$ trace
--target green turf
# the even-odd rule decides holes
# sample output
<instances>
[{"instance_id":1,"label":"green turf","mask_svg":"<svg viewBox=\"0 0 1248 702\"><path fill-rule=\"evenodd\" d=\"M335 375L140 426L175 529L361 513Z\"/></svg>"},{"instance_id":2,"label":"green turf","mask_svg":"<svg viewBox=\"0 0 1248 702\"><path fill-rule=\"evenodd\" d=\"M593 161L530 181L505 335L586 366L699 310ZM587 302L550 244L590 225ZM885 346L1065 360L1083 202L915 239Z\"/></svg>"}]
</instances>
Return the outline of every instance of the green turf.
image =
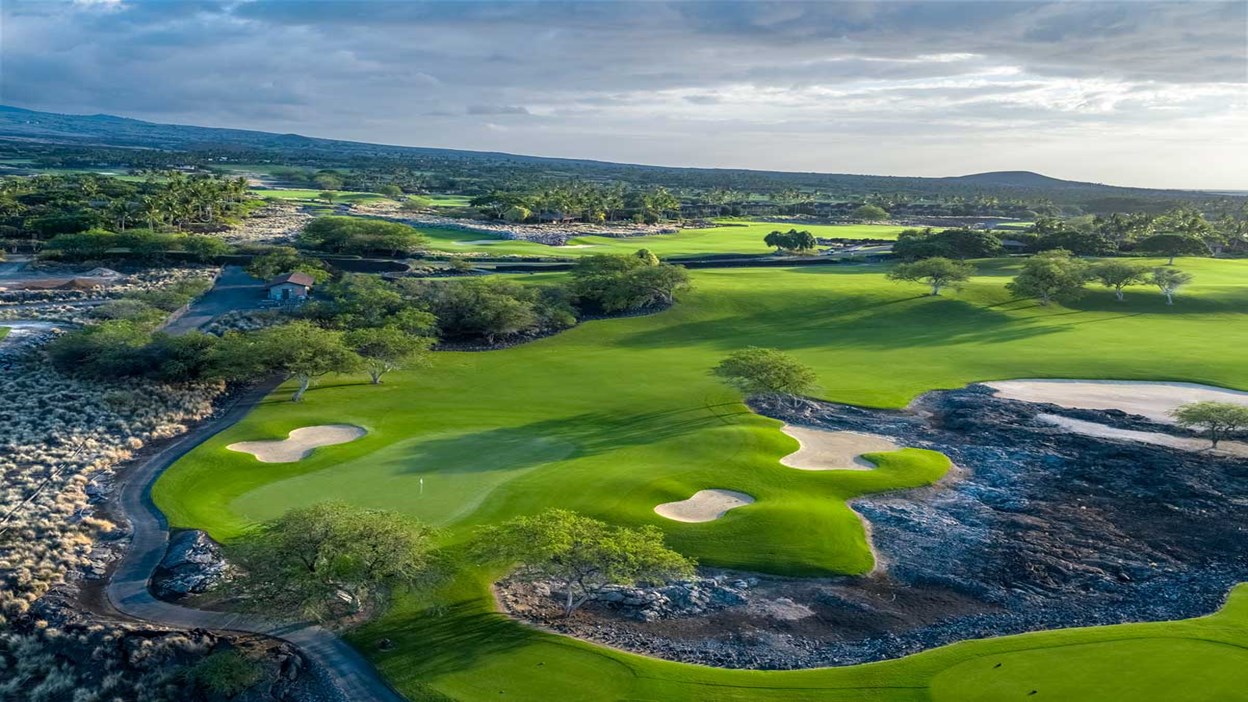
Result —
<instances>
[{"instance_id":1,"label":"green turf","mask_svg":"<svg viewBox=\"0 0 1248 702\"><path fill-rule=\"evenodd\" d=\"M557 247L532 242L511 240L484 234L448 229L420 228L429 239L432 249L449 252L476 252L500 255L547 256L574 257L599 253L631 253L644 247L662 257L704 254L762 254L775 251L762 242L766 234L777 229L786 230L796 225L759 222L736 222L711 228L685 229L675 234L623 238L584 236L569 240L569 246ZM903 227L883 225L804 225L796 228L809 230L819 238L858 238L895 239Z\"/></svg>"},{"instance_id":2,"label":"green turf","mask_svg":"<svg viewBox=\"0 0 1248 702\"><path fill-rule=\"evenodd\" d=\"M652 316L591 322L551 338L497 352L436 354L433 367L415 374L396 374L379 388L352 377L329 381L297 406L276 397L175 465L156 485L153 497L175 526L196 526L224 539L289 507L334 498L405 511L446 527L450 545L465 539L473 526L560 505L619 523L659 525L674 546L708 564L794 574L862 571L871 565L860 523L843 501L857 494L930 482L945 470L940 455L915 451L881 454L877 472L798 472L777 462L797 444L777 430L779 423L750 414L708 371L727 352L754 343L786 349L819 370L823 398L892 408L929 389L957 387L971 381L1023 376L1184 380L1248 389L1248 376L1238 350L1248 347L1248 261L1181 260L1197 281L1168 309L1154 289L1132 289L1124 305L1098 289L1076 304L1048 308L1009 299L1002 286L1018 262L990 260L963 293L934 300L919 287L888 282L879 266L695 271L696 289L671 310ZM1225 676L1244 662L1237 652L1205 647L1199 641L1247 642L1248 607L1190 622L1061 631L963 644L884 664L788 673L725 671L648 660L529 630L490 612L484 575L469 571L431 602L407 598L354 639L397 685L415 697L426 689L464 699L733 699L958 700L991 688L1009 700L1021 688L1054 690L1046 699L1116 699L1097 694L1147 674L1166 679L1131 699L1173 699L1175 676L1165 674L1166 637L1181 639L1170 664L1204 675ZM234 441L283 437L293 427L336 422L358 423L371 433L357 442L321 449L297 464L264 464L223 448ZM740 490L759 499L713 523L679 525L653 515L652 506L713 487ZM1010 655L1008 672L985 679L986 656ZM397 642L395 651L380 653L370 644L383 636Z\"/></svg>"},{"instance_id":3,"label":"green turf","mask_svg":"<svg viewBox=\"0 0 1248 702\"><path fill-rule=\"evenodd\" d=\"M269 198L285 200L323 202L318 198L322 190L310 189L266 189L256 188L251 191L254 196L262 198ZM335 191L334 203L349 204L383 201L390 199L382 195L376 193L349 191Z\"/></svg>"}]
</instances>

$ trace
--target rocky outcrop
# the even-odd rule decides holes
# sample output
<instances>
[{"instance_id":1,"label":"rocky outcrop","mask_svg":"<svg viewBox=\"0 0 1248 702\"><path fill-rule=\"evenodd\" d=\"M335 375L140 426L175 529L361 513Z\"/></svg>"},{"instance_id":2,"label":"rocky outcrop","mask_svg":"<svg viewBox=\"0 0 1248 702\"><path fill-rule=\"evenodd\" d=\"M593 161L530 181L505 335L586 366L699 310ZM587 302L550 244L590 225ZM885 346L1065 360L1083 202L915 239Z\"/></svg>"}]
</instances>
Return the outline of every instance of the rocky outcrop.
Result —
<instances>
[{"instance_id":1,"label":"rocky outcrop","mask_svg":"<svg viewBox=\"0 0 1248 702\"><path fill-rule=\"evenodd\" d=\"M221 555L219 546L204 532L197 530L185 530L172 535L166 554L152 579L153 592L163 599L178 599L188 595L206 592L224 579L229 565Z\"/></svg>"},{"instance_id":2,"label":"rocky outcrop","mask_svg":"<svg viewBox=\"0 0 1248 702\"><path fill-rule=\"evenodd\" d=\"M1248 459L1069 433L1037 417L1051 414L1134 430L1179 433L1179 429L1118 411L1079 410L999 399L985 385L929 394L904 411L883 411L821 402L753 403L756 411L796 425L885 435L901 445L942 451L952 459L956 470L934 487L860 497L851 505L870 524L872 541L885 567L869 576L796 579L722 572L683 595L664 589L625 588L602 596L566 618L551 597L501 598L511 613L560 632L672 660L730 667L778 669L852 664L893 658L962 640L1065 627L1190 618L1216 611L1233 585L1248 579L1248 543L1242 532L1248 508ZM715 599L726 591L736 591L745 601L737 605Z\"/></svg>"}]
</instances>

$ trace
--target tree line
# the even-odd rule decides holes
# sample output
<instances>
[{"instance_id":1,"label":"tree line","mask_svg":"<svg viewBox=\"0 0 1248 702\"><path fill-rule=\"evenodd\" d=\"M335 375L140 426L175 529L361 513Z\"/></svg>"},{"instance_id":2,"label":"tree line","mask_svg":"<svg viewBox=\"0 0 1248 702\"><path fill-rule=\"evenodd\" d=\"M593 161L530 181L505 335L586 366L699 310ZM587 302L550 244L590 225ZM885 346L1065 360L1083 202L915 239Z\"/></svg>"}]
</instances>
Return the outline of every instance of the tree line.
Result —
<instances>
[{"instance_id":1,"label":"tree line","mask_svg":"<svg viewBox=\"0 0 1248 702\"><path fill-rule=\"evenodd\" d=\"M333 373L366 372L374 384L393 370L423 366L435 343L488 347L556 332L576 324L579 318L655 309L674 303L676 294L690 285L685 268L661 262L646 250L633 255L594 255L580 260L566 283L525 284L503 277L386 280L372 275L348 274L322 287L322 298L300 307L287 322L250 332L227 332L220 337L196 332L176 337L157 331L165 309L173 310L204 290L202 285L158 304L147 294L107 303L95 311L99 322L60 336L47 347L52 361L64 371L104 379L144 376L169 383L211 379L241 380L274 375L297 384L292 399L299 400L318 377ZM299 258L297 253L278 251L270 256ZM328 272L308 266L324 280ZM272 263L261 256L260 264Z\"/></svg>"}]
</instances>

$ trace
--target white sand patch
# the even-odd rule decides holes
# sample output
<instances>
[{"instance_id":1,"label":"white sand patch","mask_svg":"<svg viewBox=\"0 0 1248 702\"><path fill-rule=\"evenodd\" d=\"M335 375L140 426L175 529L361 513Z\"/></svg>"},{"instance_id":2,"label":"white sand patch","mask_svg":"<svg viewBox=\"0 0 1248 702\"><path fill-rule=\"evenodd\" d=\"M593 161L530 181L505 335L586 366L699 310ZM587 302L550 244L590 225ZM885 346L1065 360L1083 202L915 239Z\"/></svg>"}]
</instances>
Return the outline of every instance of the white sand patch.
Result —
<instances>
[{"instance_id":1,"label":"white sand patch","mask_svg":"<svg viewBox=\"0 0 1248 702\"><path fill-rule=\"evenodd\" d=\"M755 499L748 494L722 489L706 489L697 492L686 500L660 504L653 509L656 513L666 518L682 522L706 522L718 519L731 509L754 503Z\"/></svg>"},{"instance_id":2,"label":"white sand patch","mask_svg":"<svg viewBox=\"0 0 1248 702\"><path fill-rule=\"evenodd\" d=\"M343 424L311 426L295 429L290 432L287 439L237 442L226 446L230 450L252 454L259 462L274 463L295 462L304 459L319 447L347 443L364 436L367 432L361 427Z\"/></svg>"},{"instance_id":3,"label":"white sand patch","mask_svg":"<svg viewBox=\"0 0 1248 702\"><path fill-rule=\"evenodd\" d=\"M1157 422L1174 423L1168 412L1184 404L1201 401L1232 402L1248 406L1248 393L1192 383L1170 382L1022 379L982 383L997 390L997 395L1004 398L1029 402L1048 403L1071 408L1100 410L1115 409L1142 416Z\"/></svg>"},{"instance_id":4,"label":"white sand patch","mask_svg":"<svg viewBox=\"0 0 1248 702\"><path fill-rule=\"evenodd\" d=\"M1037 414L1037 419L1074 433L1093 437L1132 441L1164 446L1186 450L1248 457L1248 444L1231 441L1221 441L1217 450L1211 449L1210 440L1175 436L1157 432L1150 432L1117 428L1095 422L1080 420L1048 414Z\"/></svg>"},{"instance_id":5,"label":"white sand patch","mask_svg":"<svg viewBox=\"0 0 1248 702\"><path fill-rule=\"evenodd\" d=\"M799 450L780 459L783 465L804 470L833 470L837 469L868 470L875 468L875 464L862 457L863 453L883 452L899 450L901 446L881 435L847 431L832 431L785 424L782 431L799 442Z\"/></svg>"},{"instance_id":6,"label":"white sand patch","mask_svg":"<svg viewBox=\"0 0 1248 702\"><path fill-rule=\"evenodd\" d=\"M566 244L564 245L557 246L554 248L565 249L575 249L594 248L599 245L583 244Z\"/></svg>"},{"instance_id":7,"label":"white sand patch","mask_svg":"<svg viewBox=\"0 0 1248 702\"><path fill-rule=\"evenodd\" d=\"M456 241L452 244L463 246L484 245L492 245L504 243L509 240L501 239L490 239L486 240Z\"/></svg>"}]
</instances>

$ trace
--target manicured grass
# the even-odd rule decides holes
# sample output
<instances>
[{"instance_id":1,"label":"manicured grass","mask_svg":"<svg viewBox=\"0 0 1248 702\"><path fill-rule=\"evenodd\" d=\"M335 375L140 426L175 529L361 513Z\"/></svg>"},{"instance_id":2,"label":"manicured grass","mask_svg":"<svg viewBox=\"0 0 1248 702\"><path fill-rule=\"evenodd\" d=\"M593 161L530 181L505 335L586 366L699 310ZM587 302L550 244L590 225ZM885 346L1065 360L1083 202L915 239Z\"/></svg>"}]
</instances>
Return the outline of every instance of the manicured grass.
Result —
<instances>
[{"instance_id":1,"label":"manicured grass","mask_svg":"<svg viewBox=\"0 0 1248 702\"><path fill-rule=\"evenodd\" d=\"M10 327L4 326L0 326L0 340L6 337L10 330Z\"/></svg>"},{"instance_id":2,"label":"manicured grass","mask_svg":"<svg viewBox=\"0 0 1248 702\"><path fill-rule=\"evenodd\" d=\"M257 189L251 191L254 196L262 198L270 198L288 200L321 202L318 195L323 191L314 189ZM335 191L335 203L358 203L388 200L385 196L375 193L348 191Z\"/></svg>"},{"instance_id":3,"label":"manicured grass","mask_svg":"<svg viewBox=\"0 0 1248 702\"><path fill-rule=\"evenodd\" d=\"M659 525L675 547L709 564L797 575L863 571L872 565L860 523L844 501L854 495L932 482L948 465L939 454L912 450L878 455L879 470L810 472L785 468L777 459L797 448L774 421L752 414L708 372L725 354L748 344L781 347L818 369L825 399L894 408L922 392L991 378L1054 377L1184 380L1248 389L1241 350L1248 346L1248 262L1185 259L1178 264L1197 278L1170 309L1151 287L1130 291L1124 304L1097 289L1076 304L1046 308L1009 298L1002 286L1018 261L981 261L981 274L960 294L930 299L920 286L891 284L878 266L694 271L695 290L672 309L657 315L590 322L563 334L502 351L436 354L431 369L392 375L378 388L352 377L329 381L296 406L280 394L179 462L157 483L153 497L175 526L199 527L226 541L251 524L291 508L332 498L403 511L445 527L448 546L462 543L477 525L560 505L618 523ZM1006 693L1053 690L1045 699L1176 699L1173 670L1186 669L1193 679L1228 678L1245 663L1239 648L1206 646L1199 642L1248 643L1248 592L1241 590L1236 607L1216 617L1185 622L1060 631L960 644L897 661L843 669L788 672L724 671L649 660L530 630L491 612L487 575L468 568L443 593L403 599L383 618L356 633L355 641L398 686L416 699L430 690L464 699L728 699L961 700L983 687ZM359 424L371 432L360 441L321 449L297 464L263 464L223 447L234 441L283 437L293 427L342 422ZM705 488L740 489L759 500L714 522L682 525L656 517L651 508ZM1137 696L1105 696L1148 674L1159 680ZM394 651L379 653L373 643L384 636L397 643ZM998 670L990 665L1007 653L1012 657ZM1079 680L1101 681L1087 694Z\"/></svg>"},{"instance_id":4,"label":"manicured grass","mask_svg":"<svg viewBox=\"0 0 1248 702\"><path fill-rule=\"evenodd\" d=\"M559 257L573 257L601 253L631 253L641 248L647 248L661 257L735 253L742 254L763 254L774 251L762 242L766 234L774 230L788 230L796 225L764 222L735 222L722 226L699 229L686 229L674 234L624 238L593 236L578 237L569 241L570 246L556 247L530 242L510 240L478 233L446 229L425 228L421 230L430 240L432 249L451 252L482 252L497 255L517 255ZM823 238L858 238L895 239L903 227L880 225L804 225L795 228L809 230L816 236Z\"/></svg>"}]
</instances>

